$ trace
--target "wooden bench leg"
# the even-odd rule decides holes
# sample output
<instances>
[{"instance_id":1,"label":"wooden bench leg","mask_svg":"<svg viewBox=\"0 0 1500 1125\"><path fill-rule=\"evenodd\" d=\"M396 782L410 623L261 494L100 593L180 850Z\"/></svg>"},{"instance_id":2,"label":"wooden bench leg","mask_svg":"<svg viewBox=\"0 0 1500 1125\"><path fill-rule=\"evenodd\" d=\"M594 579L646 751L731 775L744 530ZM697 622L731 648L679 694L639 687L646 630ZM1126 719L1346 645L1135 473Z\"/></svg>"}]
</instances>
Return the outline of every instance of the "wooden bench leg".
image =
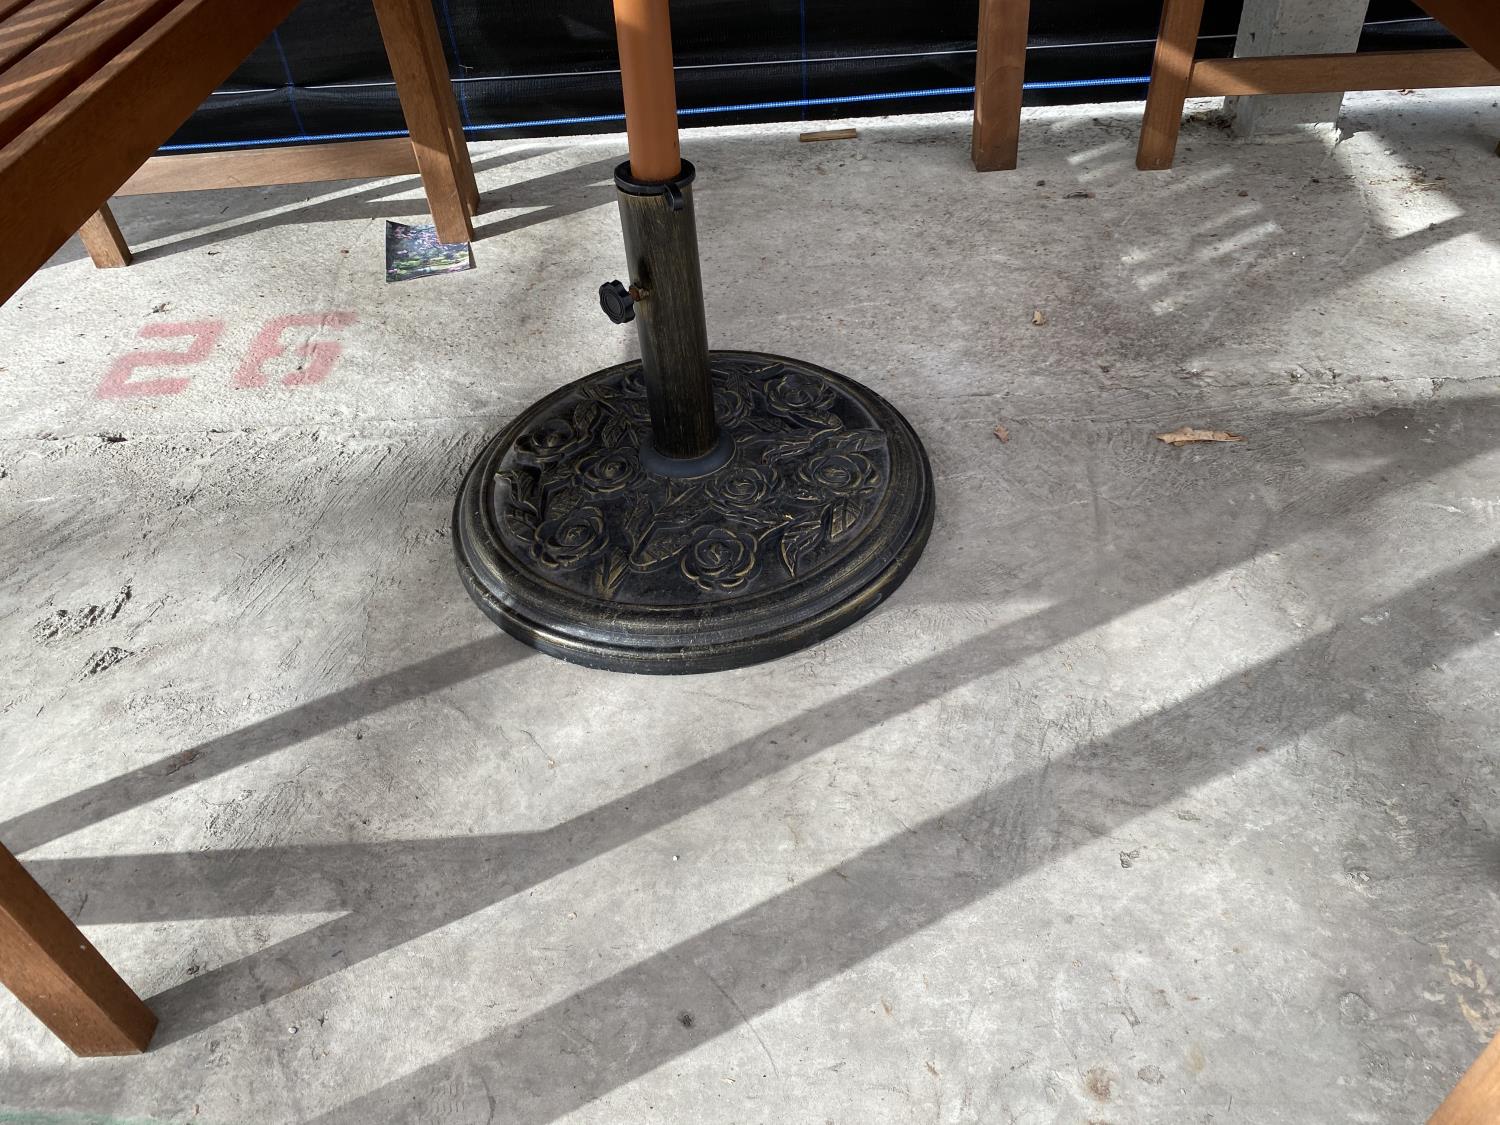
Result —
<instances>
[{"instance_id":1,"label":"wooden bench leg","mask_svg":"<svg viewBox=\"0 0 1500 1125\"><path fill-rule=\"evenodd\" d=\"M480 199L469 152L450 78L448 68L430 3L423 2L419 7L417 15L424 29L422 38L427 60L427 65L437 92L437 102L442 111L461 191L471 218L479 211Z\"/></svg>"},{"instance_id":2,"label":"wooden bench leg","mask_svg":"<svg viewBox=\"0 0 1500 1125\"><path fill-rule=\"evenodd\" d=\"M78 1056L132 1055L145 1051L156 1025L156 1017L115 972L64 913L5 848L0 845L0 981Z\"/></svg>"},{"instance_id":3,"label":"wooden bench leg","mask_svg":"<svg viewBox=\"0 0 1500 1125\"><path fill-rule=\"evenodd\" d=\"M1029 20L1029 0L981 0L977 44L975 105L971 151L972 162L978 171L1009 170L1017 166L1024 72Z\"/></svg>"},{"instance_id":4,"label":"wooden bench leg","mask_svg":"<svg viewBox=\"0 0 1500 1125\"><path fill-rule=\"evenodd\" d=\"M1500 9L1490 0L1418 0L1419 6L1493 66L1500 67Z\"/></svg>"},{"instance_id":5,"label":"wooden bench leg","mask_svg":"<svg viewBox=\"0 0 1500 1125\"><path fill-rule=\"evenodd\" d=\"M374 0L374 7L438 235L444 242L464 242L472 240L471 216L477 208L478 192L461 128L430 0Z\"/></svg>"},{"instance_id":6,"label":"wooden bench leg","mask_svg":"<svg viewBox=\"0 0 1500 1125\"><path fill-rule=\"evenodd\" d=\"M1428 1125L1492 1125L1500 1116L1500 1035L1493 1039L1470 1069L1461 1079L1430 1119Z\"/></svg>"},{"instance_id":7,"label":"wooden bench leg","mask_svg":"<svg viewBox=\"0 0 1500 1125\"><path fill-rule=\"evenodd\" d=\"M1162 170L1170 168L1173 162L1192 70L1205 0L1165 0L1144 113L1136 166L1142 170Z\"/></svg>"},{"instance_id":8,"label":"wooden bench leg","mask_svg":"<svg viewBox=\"0 0 1500 1125\"><path fill-rule=\"evenodd\" d=\"M108 205L104 204L84 224L79 230L79 236L97 268L115 268L129 265L132 260L131 252Z\"/></svg>"}]
</instances>

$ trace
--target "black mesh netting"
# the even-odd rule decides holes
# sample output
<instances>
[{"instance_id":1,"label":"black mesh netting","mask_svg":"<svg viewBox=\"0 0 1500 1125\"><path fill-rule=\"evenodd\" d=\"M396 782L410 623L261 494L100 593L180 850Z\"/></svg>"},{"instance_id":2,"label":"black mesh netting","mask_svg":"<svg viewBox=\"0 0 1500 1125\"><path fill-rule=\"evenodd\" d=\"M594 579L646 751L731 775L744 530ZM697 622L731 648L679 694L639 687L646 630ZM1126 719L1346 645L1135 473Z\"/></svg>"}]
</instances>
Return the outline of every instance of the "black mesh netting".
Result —
<instances>
[{"instance_id":1,"label":"black mesh netting","mask_svg":"<svg viewBox=\"0 0 1500 1125\"><path fill-rule=\"evenodd\" d=\"M962 109L972 104L977 0L677 0L672 4L679 103L684 126ZM433 0L466 131L471 139L620 130L620 98L610 0ZM324 140L404 129L370 0L306 0L173 137L173 146L229 145L282 140ZM1033 0L1027 76L1029 104L1143 98L1160 4L1135 0ZM1372 0L1361 50L1450 45L1454 40L1406 0ZM1199 55L1229 55L1238 19L1239 0L1209 1Z\"/></svg>"}]
</instances>

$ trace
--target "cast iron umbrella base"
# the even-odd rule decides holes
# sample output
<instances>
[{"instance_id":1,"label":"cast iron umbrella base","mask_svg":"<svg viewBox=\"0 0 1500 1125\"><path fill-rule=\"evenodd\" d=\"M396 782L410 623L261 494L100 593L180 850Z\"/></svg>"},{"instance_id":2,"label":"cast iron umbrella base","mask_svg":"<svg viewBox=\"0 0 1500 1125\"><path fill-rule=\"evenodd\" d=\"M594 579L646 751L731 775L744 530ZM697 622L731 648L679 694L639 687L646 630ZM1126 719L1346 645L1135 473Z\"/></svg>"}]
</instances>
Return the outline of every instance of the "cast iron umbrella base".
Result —
<instances>
[{"instance_id":1,"label":"cast iron umbrella base","mask_svg":"<svg viewBox=\"0 0 1500 1125\"><path fill-rule=\"evenodd\" d=\"M904 580L926 543L932 525L932 479L925 452L907 421L878 395L841 375L799 361L762 353L721 351L708 353L719 444L694 465L656 455L641 360L591 374L539 400L488 444L467 475L454 512L455 540L462 579L480 608L509 634L551 655L593 667L647 673L688 673L725 669L781 656L825 638L874 608Z\"/></svg>"}]
</instances>

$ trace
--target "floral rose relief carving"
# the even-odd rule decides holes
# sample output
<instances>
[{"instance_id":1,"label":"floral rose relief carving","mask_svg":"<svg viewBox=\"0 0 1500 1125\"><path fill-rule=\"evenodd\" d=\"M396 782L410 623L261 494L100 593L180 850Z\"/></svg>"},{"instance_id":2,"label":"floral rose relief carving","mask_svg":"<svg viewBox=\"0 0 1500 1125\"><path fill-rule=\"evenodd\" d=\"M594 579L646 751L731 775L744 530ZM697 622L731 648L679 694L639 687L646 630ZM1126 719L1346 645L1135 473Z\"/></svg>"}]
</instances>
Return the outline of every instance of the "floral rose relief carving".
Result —
<instances>
[{"instance_id":1,"label":"floral rose relief carving","mask_svg":"<svg viewBox=\"0 0 1500 1125\"><path fill-rule=\"evenodd\" d=\"M650 428L638 364L588 384L516 440L496 477L495 512L507 546L554 582L580 593L627 602L703 601L753 592L761 575L784 582L836 556L868 519L884 490L889 470L886 440L860 404L815 372L720 357L714 361L716 416L735 441L736 454L721 470L700 479L668 479L643 471L636 450Z\"/></svg>"},{"instance_id":2,"label":"floral rose relief carving","mask_svg":"<svg viewBox=\"0 0 1500 1125\"><path fill-rule=\"evenodd\" d=\"M606 541L603 515L596 506L579 507L559 517L545 520L539 525L531 544L531 555L544 566L558 568L572 567L592 557Z\"/></svg>"},{"instance_id":3,"label":"floral rose relief carving","mask_svg":"<svg viewBox=\"0 0 1500 1125\"><path fill-rule=\"evenodd\" d=\"M704 591L712 592L737 590L746 584L756 565L757 539L753 532L730 526L698 528L681 554L679 567L684 577Z\"/></svg>"}]
</instances>

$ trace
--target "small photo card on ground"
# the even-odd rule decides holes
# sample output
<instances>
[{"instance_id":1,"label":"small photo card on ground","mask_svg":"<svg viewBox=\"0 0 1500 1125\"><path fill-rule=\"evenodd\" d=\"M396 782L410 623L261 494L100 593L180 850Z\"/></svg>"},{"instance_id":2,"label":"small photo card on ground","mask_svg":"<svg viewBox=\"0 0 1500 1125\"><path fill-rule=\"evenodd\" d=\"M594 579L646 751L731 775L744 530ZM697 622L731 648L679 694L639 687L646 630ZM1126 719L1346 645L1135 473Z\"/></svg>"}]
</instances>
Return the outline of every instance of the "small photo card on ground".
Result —
<instances>
[{"instance_id":1,"label":"small photo card on ground","mask_svg":"<svg viewBox=\"0 0 1500 1125\"><path fill-rule=\"evenodd\" d=\"M444 243L439 240L434 226L411 226L388 220L386 226L386 282L398 282L431 275L457 272L472 269L474 264L470 243Z\"/></svg>"}]
</instances>

